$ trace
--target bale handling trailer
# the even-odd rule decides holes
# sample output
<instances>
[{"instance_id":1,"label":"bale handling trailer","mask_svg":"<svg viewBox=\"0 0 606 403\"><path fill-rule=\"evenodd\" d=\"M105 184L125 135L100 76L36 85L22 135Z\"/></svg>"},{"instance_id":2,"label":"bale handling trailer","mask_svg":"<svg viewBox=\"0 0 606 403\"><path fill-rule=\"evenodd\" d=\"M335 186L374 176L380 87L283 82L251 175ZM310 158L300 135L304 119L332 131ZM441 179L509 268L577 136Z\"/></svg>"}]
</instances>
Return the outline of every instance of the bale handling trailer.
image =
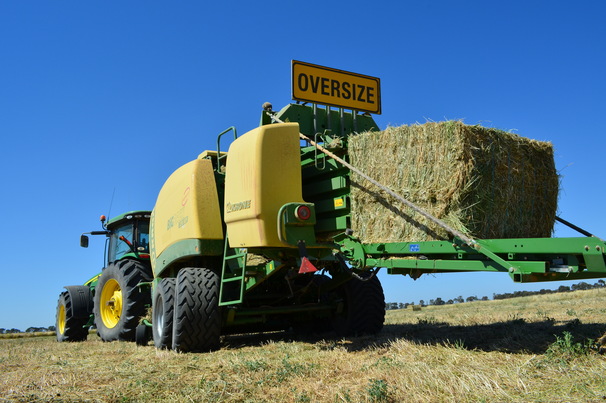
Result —
<instances>
[{"instance_id":1,"label":"bale handling trailer","mask_svg":"<svg viewBox=\"0 0 606 403\"><path fill-rule=\"evenodd\" d=\"M60 295L57 311L57 340L62 341L84 341L90 327L94 325L103 341L124 340L147 343L151 335L157 348L189 352L211 351L220 347L220 335L248 332L293 329L297 332L333 331L339 336L378 333L382 328L386 309L382 287L375 273L382 267L390 274L408 275L415 279L425 273L469 272L478 271L507 272L515 282L573 280L606 277L605 242L561 219L584 235L574 238L474 239L452 228L349 164L348 159L348 137L354 133L379 129L370 115L313 105L291 104L277 112L265 103L260 126L239 137L233 126L218 135L217 150L206 151L174 172L163 185L153 210L129 212L103 223L103 229L88 234L107 236L106 268L82 286L70 286ZM352 171L418 213L418 221L431 221L453 235L449 241L365 243L356 238L356 228L351 228L350 190ZM234 135L228 152L221 152L221 138L226 135ZM84 234L80 244L88 246L88 238Z\"/></svg>"}]
</instances>

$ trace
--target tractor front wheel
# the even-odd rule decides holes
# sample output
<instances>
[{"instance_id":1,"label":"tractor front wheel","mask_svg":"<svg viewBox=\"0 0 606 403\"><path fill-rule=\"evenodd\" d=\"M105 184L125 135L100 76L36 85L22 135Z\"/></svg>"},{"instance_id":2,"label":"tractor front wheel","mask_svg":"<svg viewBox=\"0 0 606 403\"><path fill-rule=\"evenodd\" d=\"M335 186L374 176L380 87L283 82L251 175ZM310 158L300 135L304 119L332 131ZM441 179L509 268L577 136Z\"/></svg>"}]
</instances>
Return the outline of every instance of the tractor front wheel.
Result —
<instances>
[{"instance_id":1,"label":"tractor front wheel","mask_svg":"<svg viewBox=\"0 0 606 403\"><path fill-rule=\"evenodd\" d=\"M91 295L89 287L85 286L72 286L70 291L65 291L60 294L58 301L56 317L56 333L57 341L61 342L70 341L82 341L86 340L88 333L87 323L88 323L91 311Z\"/></svg>"},{"instance_id":2,"label":"tractor front wheel","mask_svg":"<svg viewBox=\"0 0 606 403\"><path fill-rule=\"evenodd\" d=\"M151 303L148 290L141 290L140 283L151 281L150 270L137 260L126 259L109 264L103 271L95 290L94 307L95 324L99 335L103 341L135 341L136 329L141 317L145 315L146 306Z\"/></svg>"}]
</instances>

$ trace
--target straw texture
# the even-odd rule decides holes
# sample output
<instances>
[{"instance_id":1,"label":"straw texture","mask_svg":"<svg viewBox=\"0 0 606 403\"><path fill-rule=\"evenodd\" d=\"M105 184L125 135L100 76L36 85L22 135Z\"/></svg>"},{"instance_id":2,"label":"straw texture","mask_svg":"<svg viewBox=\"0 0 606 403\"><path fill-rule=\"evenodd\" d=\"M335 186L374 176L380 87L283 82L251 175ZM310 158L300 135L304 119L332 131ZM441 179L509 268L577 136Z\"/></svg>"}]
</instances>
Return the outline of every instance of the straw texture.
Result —
<instances>
[{"instance_id":1,"label":"straw texture","mask_svg":"<svg viewBox=\"0 0 606 403\"><path fill-rule=\"evenodd\" d=\"M367 132L351 137L349 141L350 162L367 174L458 230L472 237L481 239L504 238L549 237L552 233L557 207L559 178L555 168L552 143L533 140L496 129L467 125L459 121L446 121L387 128L381 132ZM351 177L352 225L356 235L365 242L388 242L451 239L450 235L432 223L427 221L379 190L353 172Z\"/></svg>"}]
</instances>

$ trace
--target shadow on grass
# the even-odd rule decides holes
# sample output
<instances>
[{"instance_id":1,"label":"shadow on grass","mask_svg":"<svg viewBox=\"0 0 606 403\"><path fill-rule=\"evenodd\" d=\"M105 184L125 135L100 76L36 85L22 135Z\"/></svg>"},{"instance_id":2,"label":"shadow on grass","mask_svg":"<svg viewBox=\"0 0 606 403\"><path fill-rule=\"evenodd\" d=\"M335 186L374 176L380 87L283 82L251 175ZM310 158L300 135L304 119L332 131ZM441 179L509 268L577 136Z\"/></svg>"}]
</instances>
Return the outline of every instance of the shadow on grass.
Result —
<instances>
[{"instance_id":1,"label":"shadow on grass","mask_svg":"<svg viewBox=\"0 0 606 403\"><path fill-rule=\"evenodd\" d=\"M557 322L550 320L527 322L522 319L517 319L504 322L464 326L441 323L402 324L394 325L386 325L379 337L391 339L405 339L419 344L442 345L452 345L469 350L496 351L514 353L524 353L543 354L554 341L565 332L570 332L576 341L595 340L606 332L606 324L600 323L591 323L585 324L576 319L565 323Z\"/></svg>"},{"instance_id":2,"label":"shadow on grass","mask_svg":"<svg viewBox=\"0 0 606 403\"><path fill-rule=\"evenodd\" d=\"M606 323L582 323L577 319L563 323L550 320L527 322L520 318L504 322L463 326L437 322L427 323L386 325L379 334L372 336L349 337L342 339L331 333L301 336L292 332L282 332L228 336L224 338L223 347L235 349L247 346L258 346L271 342L305 342L313 344L320 343L328 349L339 347L353 352L379 347L386 347L394 341L401 339L420 344L454 346L468 350L495 351L513 353L522 353L543 354L554 341L565 332L571 333L575 341L584 342L588 340L596 340L606 332Z\"/></svg>"}]
</instances>

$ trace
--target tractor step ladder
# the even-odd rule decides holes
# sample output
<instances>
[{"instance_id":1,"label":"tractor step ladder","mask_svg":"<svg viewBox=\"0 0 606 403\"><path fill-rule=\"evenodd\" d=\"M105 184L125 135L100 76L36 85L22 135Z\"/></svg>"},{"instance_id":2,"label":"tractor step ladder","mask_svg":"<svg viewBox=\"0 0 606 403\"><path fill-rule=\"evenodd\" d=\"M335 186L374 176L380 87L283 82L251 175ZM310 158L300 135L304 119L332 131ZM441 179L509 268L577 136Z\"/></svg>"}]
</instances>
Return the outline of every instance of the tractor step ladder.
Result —
<instances>
[{"instance_id":1,"label":"tractor step ladder","mask_svg":"<svg viewBox=\"0 0 606 403\"><path fill-rule=\"evenodd\" d=\"M221 274L221 283L219 299L219 306L238 304L242 302L244 293L247 255L247 249L243 248L234 249L229 247L229 242L227 237L226 237L222 271Z\"/></svg>"}]
</instances>

